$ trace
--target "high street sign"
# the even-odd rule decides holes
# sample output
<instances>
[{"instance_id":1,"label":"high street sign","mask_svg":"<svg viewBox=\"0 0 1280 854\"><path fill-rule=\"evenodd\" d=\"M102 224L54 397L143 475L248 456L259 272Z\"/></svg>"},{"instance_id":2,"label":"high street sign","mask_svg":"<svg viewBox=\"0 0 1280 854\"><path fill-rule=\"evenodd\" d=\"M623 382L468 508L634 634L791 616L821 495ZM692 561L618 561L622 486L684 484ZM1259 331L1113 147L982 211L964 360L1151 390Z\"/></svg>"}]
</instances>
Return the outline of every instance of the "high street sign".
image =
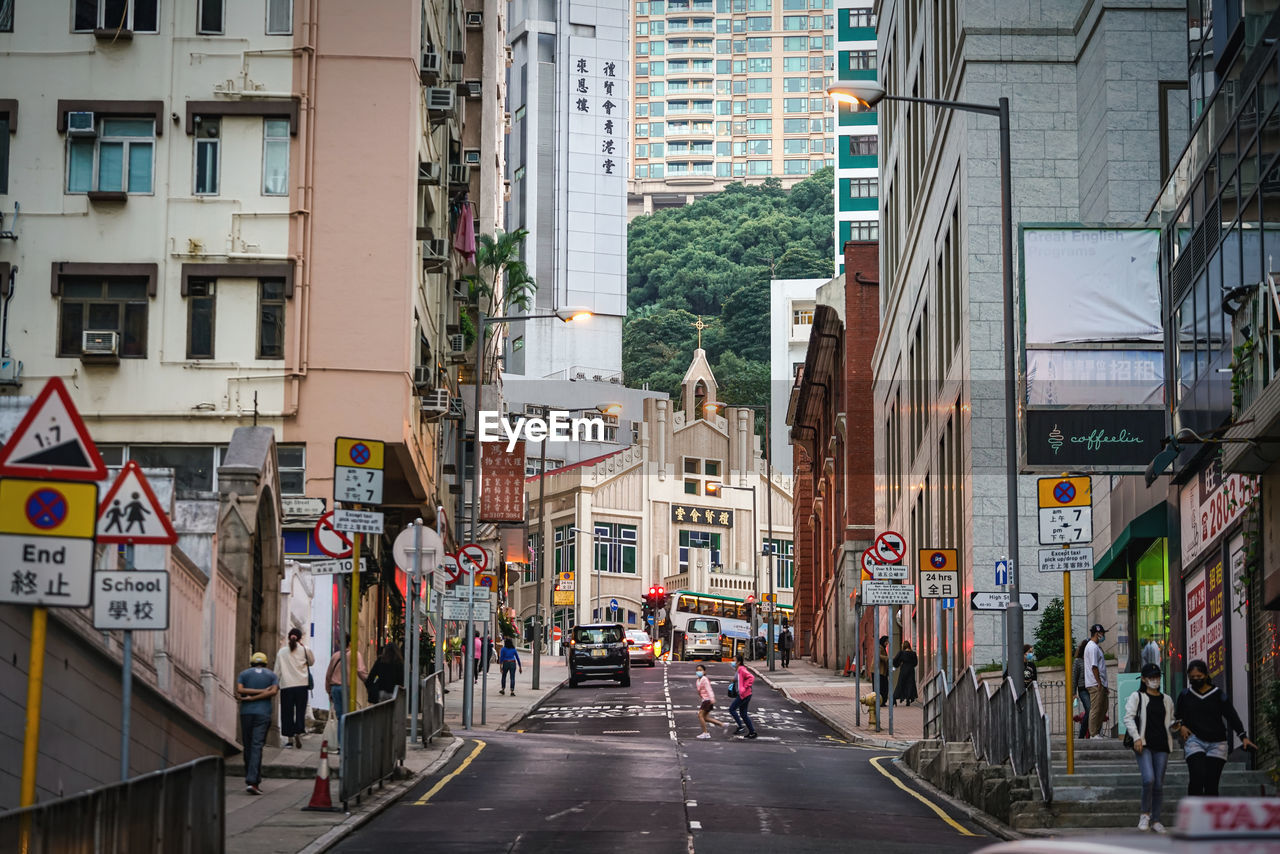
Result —
<instances>
[{"instance_id":1,"label":"high street sign","mask_svg":"<svg viewBox=\"0 0 1280 854\"><path fill-rule=\"evenodd\" d=\"M998 591L980 592L976 591L970 594L971 607L976 610L1006 610L1010 600L1010 593ZM1038 611L1038 595L1034 593L1021 593L1021 601L1024 611Z\"/></svg>"}]
</instances>

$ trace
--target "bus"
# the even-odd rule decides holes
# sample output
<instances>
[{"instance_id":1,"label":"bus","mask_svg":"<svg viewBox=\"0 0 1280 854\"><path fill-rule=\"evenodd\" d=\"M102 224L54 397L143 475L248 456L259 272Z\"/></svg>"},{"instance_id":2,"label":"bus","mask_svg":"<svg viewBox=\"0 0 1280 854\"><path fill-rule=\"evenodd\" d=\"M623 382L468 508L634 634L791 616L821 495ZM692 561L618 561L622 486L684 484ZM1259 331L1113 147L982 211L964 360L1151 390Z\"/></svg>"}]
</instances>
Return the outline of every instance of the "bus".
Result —
<instances>
[{"instance_id":1,"label":"bus","mask_svg":"<svg viewBox=\"0 0 1280 854\"><path fill-rule=\"evenodd\" d=\"M686 660L698 658L712 660L730 660L739 650L751 657L748 645L751 639L747 605L744 599L685 590L671 593L669 613L659 630L664 649L669 649L674 660ZM778 606L775 612L775 626L781 626L784 619L790 624L794 609L788 605ZM762 621L762 637L767 623Z\"/></svg>"}]
</instances>

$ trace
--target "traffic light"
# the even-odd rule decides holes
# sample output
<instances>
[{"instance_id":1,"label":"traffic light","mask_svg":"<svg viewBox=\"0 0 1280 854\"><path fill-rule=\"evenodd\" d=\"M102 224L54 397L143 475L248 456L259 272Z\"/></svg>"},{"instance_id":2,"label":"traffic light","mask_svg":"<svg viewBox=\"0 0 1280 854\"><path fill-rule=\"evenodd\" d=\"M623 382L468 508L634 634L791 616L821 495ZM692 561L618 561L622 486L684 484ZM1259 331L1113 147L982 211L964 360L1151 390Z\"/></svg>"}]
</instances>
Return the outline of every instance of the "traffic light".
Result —
<instances>
[{"instance_id":1,"label":"traffic light","mask_svg":"<svg viewBox=\"0 0 1280 854\"><path fill-rule=\"evenodd\" d=\"M657 618L659 610L666 607L667 599L665 588L659 585L652 585L648 590L644 597L644 601L646 606L654 617Z\"/></svg>"},{"instance_id":2,"label":"traffic light","mask_svg":"<svg viewBox=\"0 0 1280 854\"><path fill-rule=\"evenodd\" d=\"M745 597L746 615L747 620L751 620L753 617L755 609L756 598L754 594L749 594Z\"/></svg>"}]
</instances>

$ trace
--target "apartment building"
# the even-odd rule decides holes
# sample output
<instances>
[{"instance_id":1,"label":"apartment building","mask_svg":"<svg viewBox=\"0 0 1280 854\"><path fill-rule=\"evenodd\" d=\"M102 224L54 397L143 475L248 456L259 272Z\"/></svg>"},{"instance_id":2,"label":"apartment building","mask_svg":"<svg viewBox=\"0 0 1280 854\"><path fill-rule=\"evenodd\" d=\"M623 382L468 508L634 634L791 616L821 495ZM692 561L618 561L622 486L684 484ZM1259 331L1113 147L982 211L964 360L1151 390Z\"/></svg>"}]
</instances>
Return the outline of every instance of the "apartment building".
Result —
<instances>
[{"instance_id":1,"label":"apartment building","mask_svg":"<svg viewBox=\"0 0 1280 854\"><path fill-rule=\"evenodd\" d=\"M878 240L879 225L878 125L875 111L855 111L843 103L838 105L835 125L836 171L835 215L836 219L835 270L837 276L844 272L844 246L849 241ZM836 30L835 79L841 83L860 80L875 80L877 75L876 16L871 0L836 0Z\"/></svg>"},{"instance_id":2,"label":"apartment building","mask_svg":"<svg viewBox=\"0 0 1280 854\"><path fill-rule=\"evenodd\" d=\"M632 142L634 153L628 188L628 217L684 204L733 182L758 183L775 176L787 187L835 161L834 126L824 89L832 81L835 62L835 18L832 0L635 0L632 10L631 52L635 71Z\"/></svg>"},{"instance_id":3,"label":"apartment building","mask_svg":"<svg viewBox=\"0 0 1280 854\"><path fill-rule=\"evenodd\" d=\"M813 326L818 290L829 281L825 279L782 279L770 281L770 402L769 445L774 467L777 471L789 474L793 472L792 450L787 423L788 401L796 375L805 360Z\"/></svg>"}]
</instances>

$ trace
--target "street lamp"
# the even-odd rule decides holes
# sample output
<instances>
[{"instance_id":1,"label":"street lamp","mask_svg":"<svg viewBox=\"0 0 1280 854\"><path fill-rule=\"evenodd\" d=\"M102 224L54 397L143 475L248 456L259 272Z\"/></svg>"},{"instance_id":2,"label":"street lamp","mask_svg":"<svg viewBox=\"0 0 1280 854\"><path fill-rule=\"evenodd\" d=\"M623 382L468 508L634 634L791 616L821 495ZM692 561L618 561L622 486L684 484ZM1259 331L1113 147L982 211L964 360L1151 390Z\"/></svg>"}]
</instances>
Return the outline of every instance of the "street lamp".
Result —
<instances>
[{"instance_id":1,"label":"street lamp","mask_svg":"<svg viewBox=\"0 0 1280 854\"><path fill-rule=\"evenodd\" d=\"M752 546L753 584L755 593L758 597L760 588L758 575L759 565L755 548L755 544L759 529L757 503L757 489L755 484L748 486L738 486L717 482L707 482L706 491L709 495L714 495L725 489L744 491L750 491L752 495L752 529L751 536ZM759 601L752 614L753 622L751 630L751 658L755 659L755 645L758 628L758 613ZM773 641L772 631L770 631L768 641L770 647ZM772 612L770 612L769 624L772 629ZM770 591L772 596L772 569ZM771 649L767 658L772 659Z\"/></svg>"},{"instance_id":2,"label":"street lamp","mask_svg":"<svg viewBox=\"0 0 1280 854\"><path fill-rule=\"evenodd\" d=\"M1020 599L1020 585L1018 567L1019 534L1018 529L1017 386L1017 348L1015 336L1015 298L1013 281L1010 123L1008 97L1000 97L996 105L894 95L888 95L883 86L874 81L845 81L827 88L826 92L835 102L848 104L855 110L871 108L882 100L923 104L942 108L994 116L998 119L1001 175L1002 276L1003 284L1005 355L1005 425L1007 494L1008 498L1007 535L1013 562L1010 568L1010 601L1014 606L1006 609L1007 640L1006 659L1006 676L1010 674L1022 657L1024 622Z\"/></svg>"}]
</instances>

